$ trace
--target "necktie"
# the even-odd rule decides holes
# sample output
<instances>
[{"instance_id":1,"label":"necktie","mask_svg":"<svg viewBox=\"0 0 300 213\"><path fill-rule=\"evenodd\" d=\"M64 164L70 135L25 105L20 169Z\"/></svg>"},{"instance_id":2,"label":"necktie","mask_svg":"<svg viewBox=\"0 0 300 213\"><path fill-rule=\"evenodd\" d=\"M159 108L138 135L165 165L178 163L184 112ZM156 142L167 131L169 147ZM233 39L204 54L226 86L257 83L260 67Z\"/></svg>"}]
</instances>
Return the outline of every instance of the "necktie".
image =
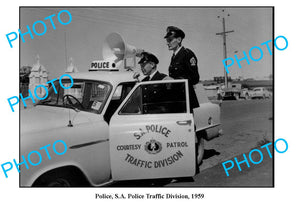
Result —
<instances>
[{"instance_id":1,"label":"necktie","mask_svg":"<svg viewBox=\"0 0 300 213\"><path fill-rule=\"evenodd\" d=\"M174 60L175 56L174 52L171 59L172 62Z\"/></svg>"},{"instance_id":2,"label":"necktie","mask_svg":"<svg viewBox=\"0 0 300 213\"><path fill-rule=\"evenodd\" d=\"M148 76L146 77L141 81L149 81L150 80L150 76Z\"/></svg>"}]
</instances>

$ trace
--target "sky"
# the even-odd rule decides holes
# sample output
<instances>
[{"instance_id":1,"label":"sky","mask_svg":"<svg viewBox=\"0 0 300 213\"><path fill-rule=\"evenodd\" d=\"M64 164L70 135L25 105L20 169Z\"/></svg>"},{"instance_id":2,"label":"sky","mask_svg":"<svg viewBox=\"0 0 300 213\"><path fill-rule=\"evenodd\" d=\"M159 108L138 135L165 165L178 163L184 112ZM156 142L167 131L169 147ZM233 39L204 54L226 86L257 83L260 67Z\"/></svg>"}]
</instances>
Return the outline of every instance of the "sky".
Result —
<instances>
[{"instance_id":1,"label":"sky","mask_svg":"<svg viewBox=\"0 0 300 213\"><path fill-rule=\"evenodd\" d=\"M43 20L47 27L46 33L41 36L33 35L35 39L31 39L29 35L24 35L25 43L20 40L20 66L32 66L36 60L36 55L40 56L40 63L45 67L49 74L49 80L59 76L64 73L71 57L74 64L80 72L87 72L93 60L102 60L102 48L106 37L113 32L119 33L128 44L141 48L156 55L159 59L158 70L167 74L172 52L168 50L164 37L167 26L176 26L182 29L186 35L182 45L194 51L198 59L198 68L201 80L207 80L217 76L224 76L223 55L223 37L215 34L223 31L222 17L225 17L226 31L235 30L226 36L227 44L227 57L234 57L234 53L239 58L244 58L243 51L248 55L250 47L257 46L263 50L263 58L259 61L252 61L249 57L250 65L244 60L240 62L243 68L239 68L236 61L233 66L229 68L229 76L235 78L239 76L246 78L264 79L272 73L272 58L263 42L272 39L272 9L252 7L248 8L224 8L210 8L205 7L199 8L126 8L118 7L104 8L64 8L72 14L72 21L67 25L63 25L58 22L57 15L62 8L24 8L20 8L20 29L23 33L27 31L26 24L32 29L33 23L39 20ZM49 20L43 19L54 13L53 21L56 29L54 30ZM44 29L41 24L36 24L36 31L41 33ZM255 49L252 54L255 59L260 57L259 50ZM64 23L68 21L67 13L62 13L61 18Z\"/></svg>"}]
</instances>

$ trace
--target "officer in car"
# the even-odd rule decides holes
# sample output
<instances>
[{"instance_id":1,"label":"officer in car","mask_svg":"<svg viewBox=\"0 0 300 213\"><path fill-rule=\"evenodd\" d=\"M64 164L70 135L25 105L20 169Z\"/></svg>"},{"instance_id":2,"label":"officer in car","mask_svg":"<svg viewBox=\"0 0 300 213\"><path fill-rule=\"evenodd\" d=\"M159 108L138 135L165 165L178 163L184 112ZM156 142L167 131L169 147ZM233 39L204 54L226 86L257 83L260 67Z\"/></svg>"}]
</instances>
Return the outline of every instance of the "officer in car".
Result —
<instances>
[{"instance_id":1,"label":"officer in car","mask_svg":"<svg viewBox=\"0 0 300 213\"><path fill-rule=\"evenodd\" d=\"M190 104L191 113L193 108L199 107L199 105L196 94L192 86L195 85L199 82L199 76L197 62L197 58L193 52L189 49L182 46L182 41L185 37L185 33L180 29L174 26L167 27L167 32L164 37L166 40L169 51L173 51L173 55L169 67L169 76L175 79L187 79L189 84Z\"/></svg>"},{"instance_id":2,"label":"officer in car","mask_svg":"<svg viewBox=\"0 0 300 213\"><path fill-rule=\"evenodd\" d=\"M142 52L140 61L138 63L140 64L142 72L146 77L141 81L146 81L165 80L172 79L165 74L161 73L157 70L157 65L159 62L159 61L156 56L148 52Z\"/></svg>"},{"instance_id":3,"label":"officer in car","mask_svg":"<svg viewBox=\"0 0 300 213\"><path fill-rule=\"evenodd\" d=\"M162 106L160 103L164 102L166 97L167 91L168 91L166 85L167 84L149 84L151 85L146 85L142 87L143 89L143 93L144 113L160 113L167 112L168 110L167 106ZM157 70L157 65L159 61L156 56L148 52L142 52L140 61L138 63L140 64L142 72L146 76L142 81L142 82L147 81L168 80L173 79L171 78L165 74L161 73ZM169 96L168 96L168 98L173 98Z\"/></svg>"}]
</instances>

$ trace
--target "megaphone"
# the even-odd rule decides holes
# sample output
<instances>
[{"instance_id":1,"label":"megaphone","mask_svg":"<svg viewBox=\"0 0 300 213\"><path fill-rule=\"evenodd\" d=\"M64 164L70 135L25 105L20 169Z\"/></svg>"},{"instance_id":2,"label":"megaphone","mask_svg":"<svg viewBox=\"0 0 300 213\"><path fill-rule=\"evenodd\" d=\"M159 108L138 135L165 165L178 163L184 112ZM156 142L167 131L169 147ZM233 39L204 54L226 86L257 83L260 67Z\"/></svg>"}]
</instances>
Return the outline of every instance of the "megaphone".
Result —
<instances>
[{"instance_id":1,"label":"megaphone","mask_svg":"<svg viewBox=\"0 0 300 213\"><path fill-rule=\"evenodd\" d=\"M103 45L103 47L102 51L103 59L106 60L111 61L116 64L117 68L121 64L124 59L129 58L133 58L135 57L137 52L137 48L131 45L125 43L122 37L117 33L112 33L107 36Z\"/></svg>"}]
</instances>

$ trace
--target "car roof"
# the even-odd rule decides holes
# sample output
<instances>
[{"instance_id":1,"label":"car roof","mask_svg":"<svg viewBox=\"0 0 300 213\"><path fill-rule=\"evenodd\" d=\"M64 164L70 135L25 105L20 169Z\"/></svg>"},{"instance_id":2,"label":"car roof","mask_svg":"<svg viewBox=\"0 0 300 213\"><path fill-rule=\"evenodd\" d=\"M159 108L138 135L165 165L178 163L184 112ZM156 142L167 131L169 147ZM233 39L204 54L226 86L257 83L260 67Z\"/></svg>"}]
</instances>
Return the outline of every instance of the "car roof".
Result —
<instances>
[{"instance_id":1,"label":"car roof","mask_svg":"<svg viewBox=\"0 0 300 213\"><path fill-rule=\"evenodd\" d=\"M72 73L67 73L71 75L73 79L74 79L95 80L108 82L112 84L113 85L117 85L122 82L133 82L136 80L132 77L134 73L130 71L92 71L94 72L90 72Z\"/></svg>"}]
</instances>

